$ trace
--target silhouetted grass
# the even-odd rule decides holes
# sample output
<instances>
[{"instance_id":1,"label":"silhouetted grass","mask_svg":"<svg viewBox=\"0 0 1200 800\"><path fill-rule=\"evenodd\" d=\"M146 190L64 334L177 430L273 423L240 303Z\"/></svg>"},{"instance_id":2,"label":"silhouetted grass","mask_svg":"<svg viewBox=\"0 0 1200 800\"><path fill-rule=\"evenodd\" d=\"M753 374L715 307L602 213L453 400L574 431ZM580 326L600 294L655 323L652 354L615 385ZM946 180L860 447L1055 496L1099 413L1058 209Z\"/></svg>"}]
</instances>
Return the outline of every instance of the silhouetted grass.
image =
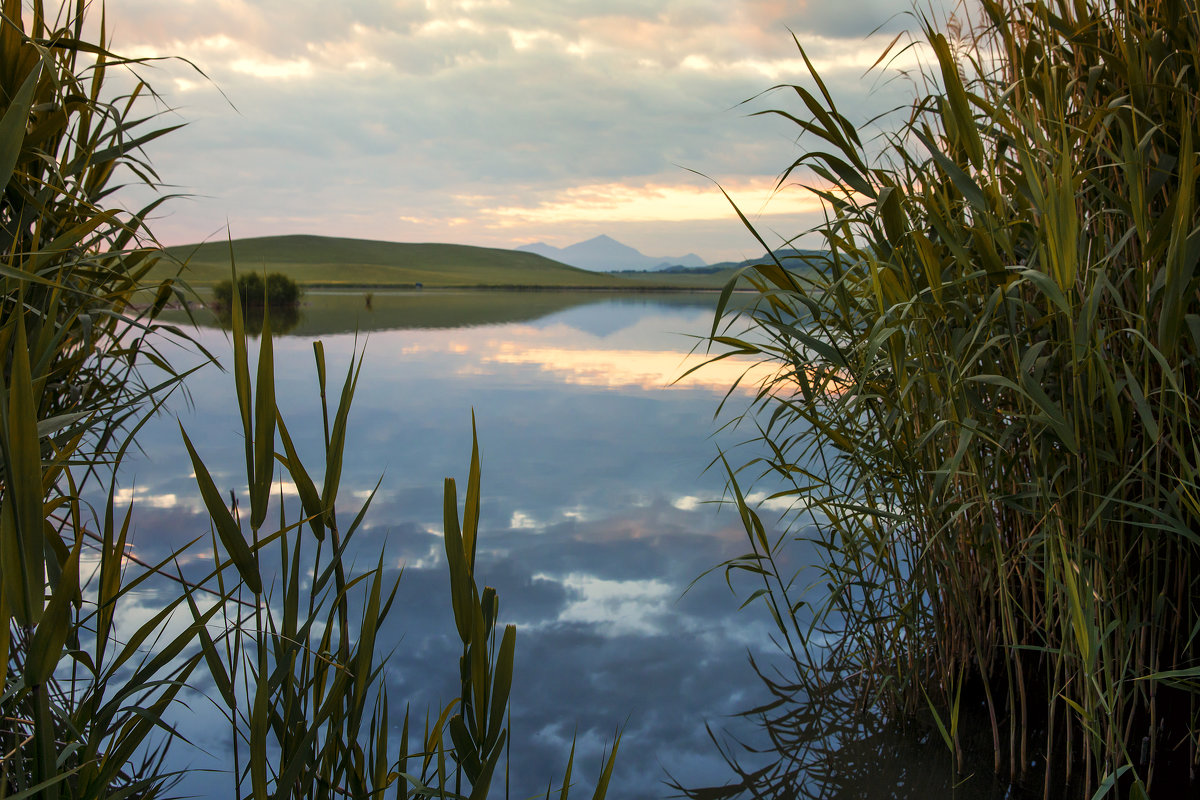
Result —
<instances>
[{"instance_id":1,"label":"silhouetted grass","mask_svg":"<svg viewBox=\"0 0 1200 800\"><path fill-rule=\"evenodd\" d=\"M803 176L827 204L828 221L817 229L830 251L830 263L815 274L798 273L779 260L744 273L761 297L756 309L714 328L714 343L761 356L778 369L759 394L753 416L769 455L744 466L743 481L759 470L789 481L794 535L810 538L825 554L809 574L779 572L789 537L771 542L751 509L742 509L755 553L726 566L763 573L767 600L813 681L825 664L805 662L804 647L816 630L832 638L831 662L853 680L858 698L901 717L928 709L950 749L961 756L964 698L978 692L990 726L996 772L1020 782L1037 759L1047 795L1076 778L1088 794L1173 797L1195 790L1200 736L1200 219L1197 206L1200 102L1200 15L1194 0L1107 3L982 1L982 19L940 31L925 17L913 49L927 60L912 107L873 143L844 118L815 70L806 86L785 87L799 108L768 111L795 122L804 152L782 179ZM801 598L821 607L812 628L790 621ZM827 590L820 599L801 590L810 582Z\"/></svg>"}]
</instances>

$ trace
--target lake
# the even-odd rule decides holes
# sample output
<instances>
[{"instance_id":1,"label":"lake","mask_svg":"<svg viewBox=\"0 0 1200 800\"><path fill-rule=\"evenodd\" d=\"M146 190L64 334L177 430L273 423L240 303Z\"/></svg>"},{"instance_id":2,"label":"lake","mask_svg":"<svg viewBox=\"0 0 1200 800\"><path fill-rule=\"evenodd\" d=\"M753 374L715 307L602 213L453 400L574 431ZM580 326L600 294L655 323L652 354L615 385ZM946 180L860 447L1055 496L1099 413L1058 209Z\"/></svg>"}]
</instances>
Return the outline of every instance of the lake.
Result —
<instances>
[{"instance_id":1,"label":"lake","mask_svg":"<svg viewBox=\"0 0 1200 800\"><path fill-rule=\"evenodd\" d=\"M715 410L746 365L730 360L674 381L704 357L689 353L710 327L716 296L542 292L374 293L349 292L308 295L299 316L275 343L277 394L298 449L317 464L322 430L311 341L322 338L334 387L357 351L366 358L353 408L339 508L348 516L378 482L379 489L352 559L359 569L372 568L382 552L389 579L400 575L398 598L379 648L390 655L385 675L397 726L408 703L417 722L457 695L460 645L454 632L442 540L442 478L453 476L465 487L474 410L482 460L482 512L477 574L500 595L501 621L519 626L512 707L511 796L527 797L560 780L572 739L576 740L576 796L589 796L606 747L619 730L623 736L610 798L648 798L669 796L668 775L688 786L721 784L733 777L705 727L755 743L762 739L755 726L734 716L769 697L747 661L751 655L765 668L782 664L763 608L737 609L754 586L737 584L733 594L719 571L688 588L702 572L749 549L736 511L718 506L727 478L713 459L752 435L719 428L751 399L739 389L719 418ZM136 503L136 550L145 560L158 557L209 530L174 419L184 425L222 489L239 484L243 453L231 375L204 366L138 440L145 452L126 466L122 496ZM839 787L866 796L909 796L916 785L947 792L955 781L941 743L886 734L868 754L846 747ZM180 791L226 797L230 784L202 772L228 763L229 729L212 705L197 701L178 724L205 752L178 751L192 768ZM198 341L226 362L230 347L219 328L201 328ZM831 779L814 773L808 789L822 795ZM777 521L780 509L767 504L763 521ZM182 349L174 356L180 364L199 359ZM148 594L142 614L156 607Z\"/></svg>"}]
</instances>

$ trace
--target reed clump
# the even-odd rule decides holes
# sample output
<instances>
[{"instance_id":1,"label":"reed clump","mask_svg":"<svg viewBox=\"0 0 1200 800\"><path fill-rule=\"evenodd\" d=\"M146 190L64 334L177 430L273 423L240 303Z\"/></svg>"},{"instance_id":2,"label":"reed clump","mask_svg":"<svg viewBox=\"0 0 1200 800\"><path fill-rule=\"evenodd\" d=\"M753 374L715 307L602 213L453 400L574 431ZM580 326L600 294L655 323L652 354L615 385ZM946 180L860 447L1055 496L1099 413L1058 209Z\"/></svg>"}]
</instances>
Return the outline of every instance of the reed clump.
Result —
<instances>
[{"instance_id":1,"label":"reed clump","mask_svg":"<svg viewBox=\"0 0 1200 800\"><path fill-rule=\"evenodd\" d=\"M181 710L206 688L229 726L233 765L215 793L240 798L486 798L507 765L509 692L514 679L515 628L500 625L498 592L477 582L475 558L480 498L480 458L474 445L461 522L455 482L446 480L445 542L456 631L462 640L460 691L420 733L390 711L377 635L396 598L380 557L374 568L355 573L346 548L365 518L370 497L348 525L336 515L350 408L362 361L352 362L333 403L322 346L314 343L323 425L317 475L299 456L276 402L271 310L261 313L261 339L254 359L238 291L229 296L234 393L245 449L245 482L227 495L181 428L209 529L158 563L146 563L132 549L133 513L123 503L116 473L146 418L184 378L155 347L187 336L156 318L169 300L192 297L177 280L146 284L150 269L161 254L146 224L161 198L130 214L112 204L120 180L158 187L141 147L172 128L157 127L138 99L153 93L132 74L132 92L114 99L104 79L113 70L140 64L109 51L103 27L84 23L91 4L78 0L47 9L42 0L2 0L0 10L0 327L0 798L37 800L170 797L183 769L169 754L189 744L176 726ZM595 781L594 800L604 798L616 758L616 740ZM158 605L142 615L138 593L148 593ZM574 751L557 796L568 797ZM298 499L280 497L282 480L296 487ZM135 293L153 289L153 304L134 303Z\"/></svg>"},{"instance_id":2,"label":"reed clump","mask_svg":"<svg viewBox=\"0 0 1200 800\"><path fill-rule=\"evenodd\" d=\"M853 676L858 697L902 715L928 712L961 760L959 712L977 701L991 730L995 769L1016 781L1041 779L1047 794L1069 781L1091 793L1171 797L1196 784L1200 750L1200 215L1197 194L1200 184L1200 15L1195 0L1089 2L981 0L981 18L938 26L926 16L909 48L926 60L913 103L871 142L844 117L809 61L809 85L785 87L801 108L767 110L796 123L803 152L780 181L807 174L829 211L820 233L829 257L816 272L792 270L785 258L746 270L760 302L712 329L714 342L756 355L777 367L750 411L769 454L743 465L787 480L791 535L771 541L753 509L742 510L756 552L725 567L760 572L781 630L804 646L820 631L829 649L797 647L798 660ZM814 542L823 554L817 576L787 570L782 553L796 537ZM811 583L829 589L812 624L799 624L800 588Z\"/></svg>"}]
</instances>

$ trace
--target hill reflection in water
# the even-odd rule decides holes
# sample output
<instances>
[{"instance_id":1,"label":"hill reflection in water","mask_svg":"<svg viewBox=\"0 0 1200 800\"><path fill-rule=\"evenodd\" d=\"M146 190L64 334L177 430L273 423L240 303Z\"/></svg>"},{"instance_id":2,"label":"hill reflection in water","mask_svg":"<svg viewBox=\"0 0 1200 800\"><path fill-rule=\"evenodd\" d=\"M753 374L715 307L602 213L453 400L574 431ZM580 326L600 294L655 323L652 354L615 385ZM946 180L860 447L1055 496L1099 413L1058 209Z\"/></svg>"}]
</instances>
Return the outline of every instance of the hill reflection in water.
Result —
<instances>
[{"instance_id":1,"label":"hill reflection in water","mask_svg":"<svg viewBox=\"0 0 1200 800\"><path fill-rule=\"evenodd\" d=\"M289 320L282 333L293 336L316 337L339 333L413 329L445 329L524 322L534 324L558 313L573 310L574 323L599 335L613 332L649 308L711 309L715 306L717 294L712 292L626 292L562 290L548 289L517 291L491 290L426 290L422 291L362 290L309 290L304 293L297 315ZM228 327L216 313L204 308L196 308L191 311L199 325L206 327ZM186 312L170 309L163 315L168 321L181 324L189 321Z\"/></svg>"}]
</instances>

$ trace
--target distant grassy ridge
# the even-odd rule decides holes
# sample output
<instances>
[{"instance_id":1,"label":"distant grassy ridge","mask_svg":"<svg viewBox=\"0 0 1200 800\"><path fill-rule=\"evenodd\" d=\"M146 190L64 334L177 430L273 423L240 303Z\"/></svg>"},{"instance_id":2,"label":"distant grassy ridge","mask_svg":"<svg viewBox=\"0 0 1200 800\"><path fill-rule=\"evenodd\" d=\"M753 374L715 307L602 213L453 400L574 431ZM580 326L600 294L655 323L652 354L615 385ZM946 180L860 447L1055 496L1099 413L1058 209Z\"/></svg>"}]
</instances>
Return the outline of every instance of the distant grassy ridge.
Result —
<instances>
[{"instance_id":1,"label":"distant grassy ridge","mask_svg":"<svg viewBox=\"0 0 1200 800\"><path fill-rule=\"evenodd\" d=\"M730 274L716 273L703 275L652 273L637 275L614 275L575 268L532 253L454 244L402 243L307 235L291 235L208 242L167 248L167 256L156 268L160 278L184 265L183 278L196 287L210 287L230 276L230 250L240 271L281 272L308 288L410 288L419 284L428 288L566 288L633 290L721 288Z\"/></svg>"},{"instance_id":2,"label":"distant grassy ridge","mask_svg":"<svg viewBox=\"0 0 1200 800\"><path fill-rule=\"evenodd\" d=\"M771 259L769 255L765 254L757 259L749 259L738 262L723 262L703 267L689 267L675 266L652 272L629 270L613 271L614 276L645 284L667 284L674 288L687 288L699 290L721 289L734 277L737 272L757 264L768 263ZM811 274L818 264L828 259L827 251L784 248L775 251L774 256L789 272Z\"/></svg>"}]
</instances>

